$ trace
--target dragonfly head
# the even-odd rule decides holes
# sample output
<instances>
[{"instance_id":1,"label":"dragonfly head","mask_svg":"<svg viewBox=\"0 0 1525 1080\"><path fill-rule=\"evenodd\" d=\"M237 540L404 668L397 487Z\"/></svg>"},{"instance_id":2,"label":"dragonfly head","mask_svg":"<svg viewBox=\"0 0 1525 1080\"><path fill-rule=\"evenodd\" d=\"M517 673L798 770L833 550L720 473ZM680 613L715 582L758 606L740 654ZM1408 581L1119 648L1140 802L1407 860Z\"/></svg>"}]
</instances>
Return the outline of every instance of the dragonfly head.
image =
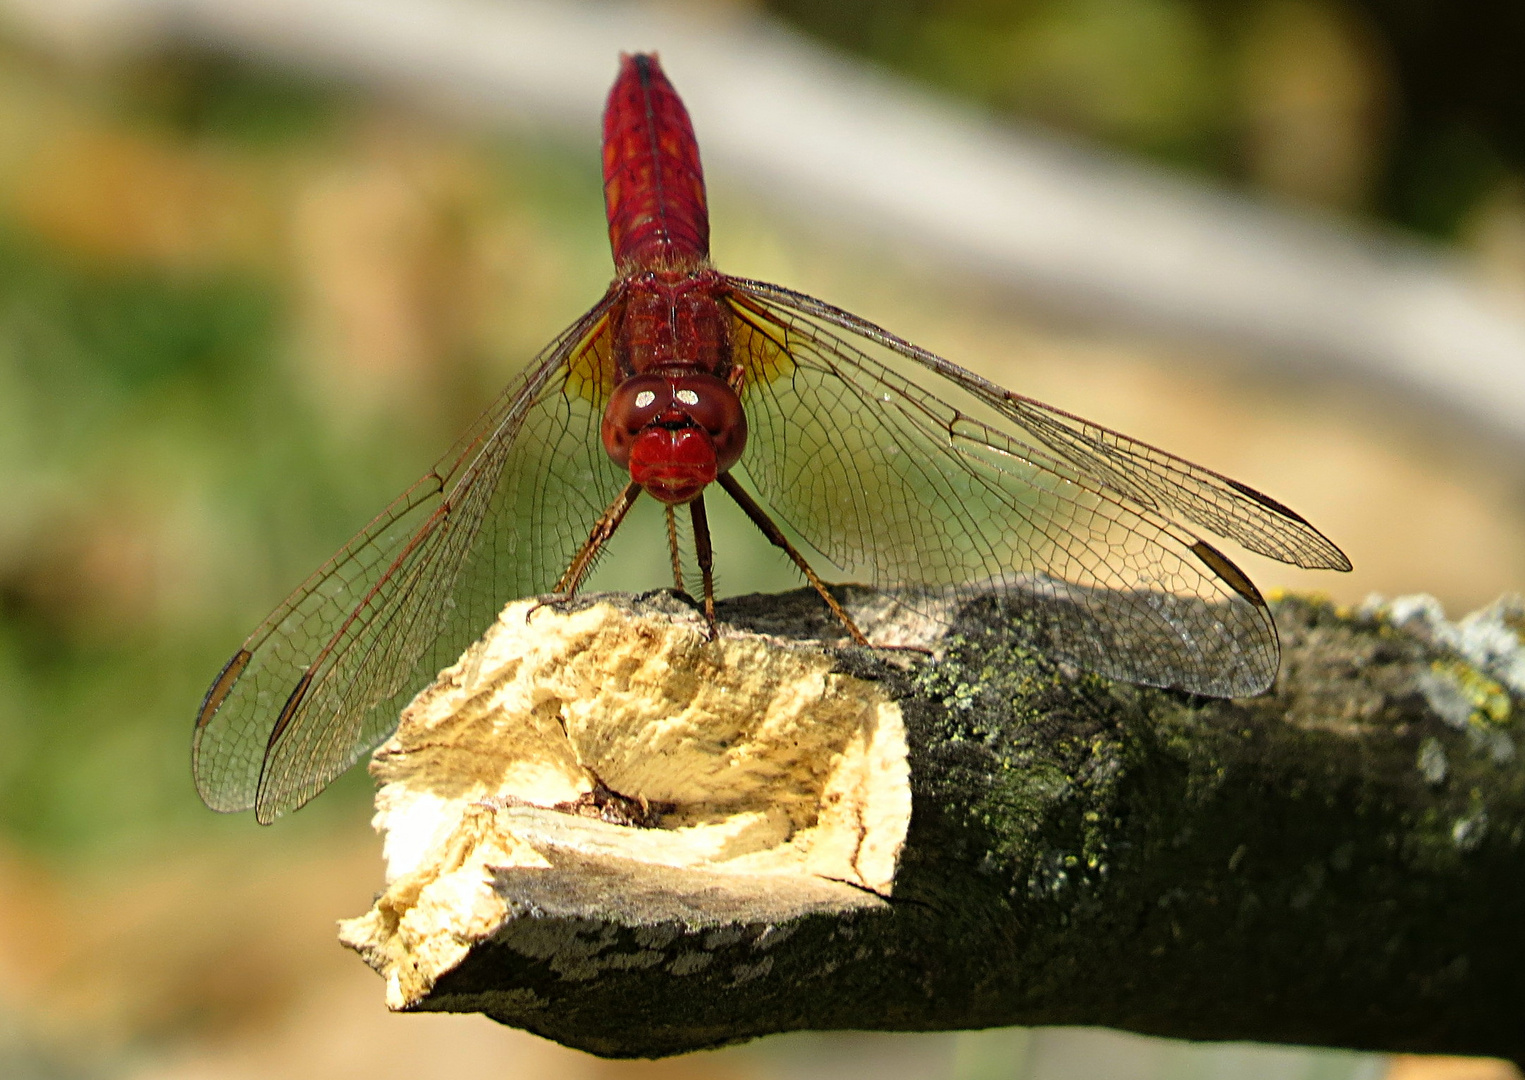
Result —
<instances>
[{"instance_id":1,"label":"dragonfly head","mask_svg":"<svg viewBox=\"0 0 1525 1080\"><path fill-rule=\"evenodd\" d=\"M685 504L739 460L747 439L747 420L736 393L726 382L712 375L646 373L629 377L615 389L606 407L600 431L609 458L630 471L631 477L656 499L670 505Z\"/></svg>"}]
</instances>

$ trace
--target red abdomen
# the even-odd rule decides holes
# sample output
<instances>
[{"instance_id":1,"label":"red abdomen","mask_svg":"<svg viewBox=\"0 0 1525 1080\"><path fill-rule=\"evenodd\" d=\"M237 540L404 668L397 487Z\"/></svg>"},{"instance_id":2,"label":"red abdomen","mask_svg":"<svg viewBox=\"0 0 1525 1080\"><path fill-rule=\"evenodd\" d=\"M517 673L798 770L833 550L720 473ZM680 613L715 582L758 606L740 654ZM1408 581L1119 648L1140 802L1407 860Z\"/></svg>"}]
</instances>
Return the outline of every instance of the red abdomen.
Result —
<instances>
[{"instance_id":1,"label":"red abdomen","mask_svg":"<svg viewBox=\"0 0 1525 1080\"><path fill-rule=\"evenodd\" d=\"M633 269L690 268L708 259L709 231L704 184L697 144L687 110L652 54L623 55L620 72L609 96L604 114L603 163L607 215L615 265L622 273Z\"/></svg>"}]
</instances>

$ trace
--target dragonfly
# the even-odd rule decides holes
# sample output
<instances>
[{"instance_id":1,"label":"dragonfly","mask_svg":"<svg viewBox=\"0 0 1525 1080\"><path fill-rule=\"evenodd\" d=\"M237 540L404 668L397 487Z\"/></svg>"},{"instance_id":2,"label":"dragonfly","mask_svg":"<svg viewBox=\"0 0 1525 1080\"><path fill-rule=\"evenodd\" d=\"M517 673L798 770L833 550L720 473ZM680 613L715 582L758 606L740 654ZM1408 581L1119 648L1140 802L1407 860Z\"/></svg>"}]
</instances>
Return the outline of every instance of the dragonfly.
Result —
<instances>
[{"instance_id":1,"label":"dragonfly","mask_svg":"<svg viewBox=\"0 0 1525 1080\"><path fill-rule=\"evenodd\" d=\"M998 386L847 311L779 285L728 275L711 265L705 184L691 118L654 54L624 55L603 116L602 160L607 218L616 276L603 297L537 355L445 456L292 593L244 642L211 684L195 721L192 770L202 800L218 812L252 810L262 824L301 806L395 729L401 707L491 624L506 601L532 595L572 596L642 494L664 506L675 585L683 591L679 515L686 513L710 631L716 633L712 550L704 497L717 487L793 562L853 642L871 644L790 535L839 570L903 604L946 614L979 597L996 597L1054 659L1116 679L1228 698L1264 692L1278 672L1279 640L1264 597L1203 532L1297 567L1349 570L1345 554L1296 512L1248 486L1132 438Z\"/></svg>"}]
</instances>

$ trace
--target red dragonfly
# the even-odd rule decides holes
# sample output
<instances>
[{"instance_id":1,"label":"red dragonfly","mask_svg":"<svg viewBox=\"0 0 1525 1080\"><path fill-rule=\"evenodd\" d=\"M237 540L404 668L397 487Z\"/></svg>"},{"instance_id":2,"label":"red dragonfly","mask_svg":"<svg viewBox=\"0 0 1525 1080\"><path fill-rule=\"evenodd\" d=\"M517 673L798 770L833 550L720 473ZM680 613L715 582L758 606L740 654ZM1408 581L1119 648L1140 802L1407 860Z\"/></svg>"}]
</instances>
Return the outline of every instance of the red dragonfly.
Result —
<instances>
[{"instance_id":1,"label":"red dragonfly","mask_svg":"<svg viewBox=\"0 0 1525 1080\"><path fill-rule=\"evenodd\" d=\"M1083 419L1005 390L850 313L784 287L726 275L711 266L705 189L692 122L654 55L624 56L603 117L605 203L617 276L604 297L548 346L442 460L296 590L242 645L209 688L195 724L193 774L204 802L220 812L253 808L261 823L302 805L394 729L401 706L493 622L505 601L532 594L572 595L642 492L665 504L676 585L683 589L675 509L688 507L707 616L714 631L712 554L703 498L714 483L793 561L856 642L867 642L778 522L835 566L914 608L935 598L944 619L963 601L993 595L1010 603L1049 655L1118 679L1224 697L1260 693L1275 679L1280 645L1264 600L1245 574L1192 530L1200 529L1281 561L1308 568L1350 569L1342 552L1295 512L1247 486Z\"/></svg>"}]
</instances>

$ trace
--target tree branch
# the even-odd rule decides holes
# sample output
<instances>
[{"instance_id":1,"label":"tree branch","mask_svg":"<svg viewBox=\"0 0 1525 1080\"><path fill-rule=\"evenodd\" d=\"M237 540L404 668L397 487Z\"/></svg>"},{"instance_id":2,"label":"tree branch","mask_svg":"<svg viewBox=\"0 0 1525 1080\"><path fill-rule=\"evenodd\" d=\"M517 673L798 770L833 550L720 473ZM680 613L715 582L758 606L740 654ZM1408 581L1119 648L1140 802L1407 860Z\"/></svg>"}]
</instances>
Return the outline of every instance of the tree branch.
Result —
<instances>
[{"instance_id":1,"label":"tree branch","mask_svg":"<svg viewBox=\"0 0 1525 1080\"><path fill-rule=\"evenodd\" d=\"M475 1011L602 1056L659 1056L796 1028L920 1030L1081 1023L1191 1039L1251 1040L1525 1059L1525 771L1514 745L1525 677L1518 604L1499 604L1454 626L1419 599L1351 613L1295 597L1275 606L1285 652L1276 688L1258 699L1223 701L1120 684L1065 669L1025 646L1011 621L976 603L938 658L813 644L810 636L829 631L818 599L796 593L734 600L721 612L732 628L711 644L694 614L670 595L593 597L558 609L511 605L490 634L406 711L400 732L375 757L390 883L372 913L344 924L342 938L388 978L388 1002L396 1009ZM865 593L840 593L865 631L884 622Z\"/></svg>"}]
</instances>

